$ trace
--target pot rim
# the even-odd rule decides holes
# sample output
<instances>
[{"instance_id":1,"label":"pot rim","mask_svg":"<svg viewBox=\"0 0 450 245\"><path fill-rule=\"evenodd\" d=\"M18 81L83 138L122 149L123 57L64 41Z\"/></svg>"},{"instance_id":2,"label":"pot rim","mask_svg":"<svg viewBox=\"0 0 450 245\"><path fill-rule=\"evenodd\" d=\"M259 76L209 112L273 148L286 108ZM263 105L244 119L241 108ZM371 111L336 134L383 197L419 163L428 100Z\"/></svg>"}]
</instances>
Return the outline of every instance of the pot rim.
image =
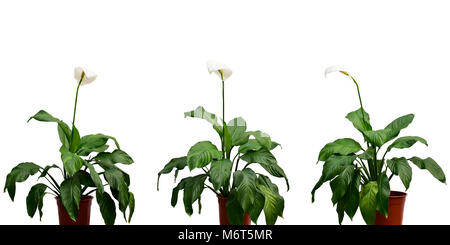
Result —
<instances>
[{"instance_id":1,"label":"pot rim","mask_svg":"<svg viewBox=\"0 0 450 245\"><path fill-rule=\"evenodd\" d=\"M219 194L217 194L217 198L220 199L226 200L229 198L227 197L222 196L224 195Z\"/></svg>"},{"instance_id":2,"label":"pot rim","mask_svg":"<svg viewBox=\"0 0 450 245\"><path fill-rule=\"evenodd\" d=\"M80 201L80 202L83 201L88 201L93 199L93 196L89 195L83 195ZM59 196L55 197L54 197L57 201L61 201L60 200Z\"/></svg>"},{"instance_id":3,"label":"pot rim","mask_svg":"<svg viewBox=\"0 0 450 245\"><path fill-rule=\"evenodd\" d=\"M390 191L390 193L389 198L393 199L397 199L404 198L407 196L407 193L399 191Z\"/></svg>"}]
</instances>

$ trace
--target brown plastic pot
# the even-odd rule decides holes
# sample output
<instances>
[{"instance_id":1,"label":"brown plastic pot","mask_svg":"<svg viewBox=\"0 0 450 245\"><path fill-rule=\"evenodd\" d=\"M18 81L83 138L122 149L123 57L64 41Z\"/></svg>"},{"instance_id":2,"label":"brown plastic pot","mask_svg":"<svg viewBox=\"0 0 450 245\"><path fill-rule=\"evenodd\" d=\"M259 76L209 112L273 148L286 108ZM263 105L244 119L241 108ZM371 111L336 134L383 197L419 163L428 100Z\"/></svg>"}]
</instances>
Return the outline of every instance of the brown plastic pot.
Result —
<instances>
[{"instance_id":1,"label":"brown plastic pot","mask_svg":"<svg viewBox=\"0 0 450 245\"><path fill-rule=\"evenodd\" d=\"M402 225L403 215L404 209L404 205L407 194L403 192L396 191L392 191L390 192L389 201L388 211L388 215L387 219L384 215L380 214L377 210L376 214L375 225Z\"/></svg>"},{"instance_id":2,"label":"brown plastic pot","mask_svg":"<svg viewBox=\"0 0 450 245\"><path fill-rule=\"evenodd\" d=\"M55 197L55 198L57 202L59 218L59 224L62 225L89 225L90 223L90 214L92 201L93 197L91 196L83 196L79 204L79 209L78 216L76 221L73 221L69 216L67 212L63 206L61 201L59 197Z\"/></svg>"},{"instance_id":3,"label":"brown plastic pot","mask_svg":"<svg viewBox=\"0 0 450 245\"><path fill-rule=\"evenodd\" d=\"M220 225L230 225L230 224L227 213L226 205L229 199L220 195L217 195L219 204L219 217ZM243 225L251 225L251 219L247 213L244 213Z\"/></svg>"}]
</instances>

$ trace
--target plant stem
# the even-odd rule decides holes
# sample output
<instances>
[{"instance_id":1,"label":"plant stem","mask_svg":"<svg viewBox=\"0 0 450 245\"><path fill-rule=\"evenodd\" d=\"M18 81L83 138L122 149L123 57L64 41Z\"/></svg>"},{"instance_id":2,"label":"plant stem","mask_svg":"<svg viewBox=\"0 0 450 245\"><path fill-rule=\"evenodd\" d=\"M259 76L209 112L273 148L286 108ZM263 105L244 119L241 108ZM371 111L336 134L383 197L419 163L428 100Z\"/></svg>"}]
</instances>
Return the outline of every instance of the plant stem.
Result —
<instances>
[{"instance_id":1,"label":"plant stem","mask_svg":"<svg viewBox=\"0 0 450 245\"><path fill-rule=\"evenodd\" d=\"M365 122L365 120L364 111L361 97L360 92L359 86L355 79L351 76L350 77L355 84L357 89L359 100L361 108L362 117Z\"/></svg>"},{"instance_id":2,"label":"plant stem","mask_svg":"<svg viewBox=\"0 0 450 245\"><path fill-rule=\"evenodd\" d=\"M80 80L77 87L75 100L73 116L72 124L72 128L71 139L72 140L75 123L76 114L77 104L79 89L81 85L83 79L84 79L85 74L86 73L82 72Z\"/></svg>"},{"instance_id":3,"label":"plant stem","mask_svg":"<svg viewBox=\"0 0 450 245\"><path fill-rule=\"evenodd\" d=\"M216 194L218 193L211 187L205 184L205 188L206 186L208 188Z\"/></svg>"},{"instance_id":4,"label":"plant stem","mask_svg":"<svg viewBox=\"0 0 450 245\"><path fill-rule=\"evenodd\" d=\"M219 71L221 76L222 86L222 126L223 124L222 133L222 152L224 159L226 155L225 150L226 150L225 143L225 129L226 125L225 120L225 87L224 83L223 74L221 71Z\"/></svg>"}]
</instances>

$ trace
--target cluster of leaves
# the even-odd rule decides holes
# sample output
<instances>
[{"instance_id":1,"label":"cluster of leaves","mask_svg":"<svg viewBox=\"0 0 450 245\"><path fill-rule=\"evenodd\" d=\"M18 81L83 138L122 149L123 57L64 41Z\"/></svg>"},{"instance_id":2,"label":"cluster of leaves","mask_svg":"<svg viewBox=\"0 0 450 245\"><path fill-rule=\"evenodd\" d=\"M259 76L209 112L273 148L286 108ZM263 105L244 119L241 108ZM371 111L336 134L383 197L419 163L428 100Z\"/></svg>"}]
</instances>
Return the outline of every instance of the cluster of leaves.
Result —
<instances>
[{"instance_id":1,"label":"cluster of leaves","mask_svg":"<svg viewBox=\"0 0 450 245\"><path fill-rule=\"evenodd\" d=\"M339 139L324 146L319 154L318 161L324 161L322 175L312 191L312 201L314 202L314 192L329 180L332 193L332 203L336 206L339 222L341 224L345 213L352 219L359 207L366 224L374 224L377 211L387 218L390 190L389 182L394 175L399 176L406 190L408 189L412 178L412 171L409 162L411 162L421 169L426 169L438 180L445 183L445 175L439 165L431 158L424 159L417 157L406 158L402 157L386 158L387 154L394 148L399 149L409 148L418 142L428 145L426 140L417 136L398 137L401 130L405 128L413 121L414 115L410 114L398 118L381 130L372 130L369 114L361 108L350 113L346 117L363 136L366 143L367 148L363 148L358 142L350 138ZM383 145L394 140L386 149L381 159L377 158Z\"/></svg>"},{"instance_id":2,"label":"cluster of leaves","mask_svg":"<svg viewBox=\"0 0 450 245\"><path fill-rule=\"evenodd\" d=\"M186 156L172 159L158 174L158 190L159 188L159 176L170 173L175 169L175 182L179 171L187 166L189 170L202 169L202 174L182 179L173 190L171 204L175 207L177 203L179 191L184 190L183 200L186 213L192 215L194 202L198 201L199 213L201 212L201 195L204 189L208 188L217 194L229 198L226 207L229 220L231 224L243 224L244 213L248 213L255 224L260 214L264 209L266 224L275 224L278 216L282 217L284 208L284 198L279 194L278 187L266 176L256 172L249 168L251 164L258 164L271 175L276 177L285 178L289 190L289 184L285 173L278 163L271 151L279 145L266 134L260 131L247 131L246 122L241 118L236 118L227 123L220 124L216 115L208 112L201 106L196 109L185 113L185 117L200 118L208 121L219 135L222 145L221 150L209 141L201 141L192 146ZM231 160L231 154L234 147L238 148L236 155ZM243 168L238 168L241 160L246 162ZM205 183L207 179L212 185Z\"/></svg>"},{"instance_id":3,"label":"cluster of leaves","mask_svg":"<svg viewBox=\"0 0 450 245\"><path fill-rule=\"evenodd\" d=\"M123 213L125 220L131 221L135 206L135 199L133 193L129 191L130 179L129 175L116 166L116 163L132 164L133 160L127 153L121 150L119 145L114 137L101 134L88 135L81 137L74 124L71 130L68 125L61 120L52 116L48 113L42 110L29 119L45 122L56 122L59 138L62 144L60 148L61 158L63 164L62 168L57 165L50 165L43 167L31 162L19 163L7 176L4 190L8 192L10 197L14 202L16 183L23 182L33 175L39 173L38 179L45 178L50 185L39 183L32 187L26 199L28 216L33 217L37 209L42 218L43 197L47 194L52 194L60 199L62 204L72 220L76 221L78 216L79 204L83 196L96 192L96 198L105 224L114 224L116 216L116 206L113 198L118 201L119 209ZM60 172L64 178L59 184L49 172L53 169ZM117 149L111 152L105 152L109 148L107 144L108 140L113 140ZM112 198L104 189L109 185ZM126 215L126 209L129 208L128 219ZM101 172L96 171L96 167L101 168ZM101 177L104 177L105 185Z\"/></svg>"}]
</instances>

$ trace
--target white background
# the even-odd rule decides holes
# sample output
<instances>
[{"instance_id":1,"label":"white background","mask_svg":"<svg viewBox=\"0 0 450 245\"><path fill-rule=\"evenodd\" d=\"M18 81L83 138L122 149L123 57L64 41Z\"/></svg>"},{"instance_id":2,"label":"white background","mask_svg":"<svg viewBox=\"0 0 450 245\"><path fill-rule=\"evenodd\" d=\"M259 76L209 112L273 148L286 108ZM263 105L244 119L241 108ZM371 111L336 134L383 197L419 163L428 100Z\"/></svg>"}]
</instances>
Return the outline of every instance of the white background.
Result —
<instances>
[{"instance_id":1,"label":"white background","mask_svg":"<svg viewBox=\"0 0 450 245\"><path fill-rule=\"evenodd\" d=\"M93 84L81 87L76 124L81 134L102 133L115 136L121 145L134 159L137 164L125 167L132 179L131 190L135 193L137 205L132 224L218 224L217 198L208 190L203 191L203 213L188 218L181 203L174 209L169 205L174 175L162 176L160 192L156 191L156 174L171 158L185 155L191 145L201 140L213 140L218 143L216 134L209 124L199 119L184 119L182 113L202 105L210 111L221 115L220 84L216 76L208 74L205 63L209 59L219 60L233 69L233 75L226 82L226 119L241 116L247 120L249 130L263 130L283 145L275 153L291 182L291 190L287 193L282 179L275 179L285 199L284 219L279 219L277 224L337 224L337 215L331 201L331 193L327 183L317 192L316 203L312 204L310 192L321 173L321 166L314 164L323 145L338 138L351 137L361 141L362 137L345 118L346 113L359 108L355 87L347 78L336 74L324 79L323 70L330 65L343 65L358 79L366 110L370 113L374 129L383 128L394 119L405 114L415 113L415 121L400 135L418 135L428 140L429 147L418 145L403 152L406 156L433 157L450 175L447 155L450 118L448 110L450 39L448 28L450 18L447 1L261 1L166 0L162 1L17 1L0 2L0 153L0 184L2 190L6 174L19 162L32 161L41 165L60 163L59 142L55 124L33 121L27 124L27 119L39 110L44 109L67 122L71 122L76 83L72 74L74 66L87 66L99 75ZM405 205L404 224L449 224L450 189L413 165L413 178ZM15 203L11 202L7 193L0 194L0 224L57 224L56 202L49 195L45 198L42 223L37 216L31 220L26 213L25 198L36 177L32 177L25 183L18 183ZM90 224L104 224L95 200ZM352 223L346 216L343 224L365 224L358 210ZM394 177L390 188L404 191L400 181ZM119 212L115 224L125 224ZM401 153L394 150L392 156ZM265 223L262 215L259 223ZM188 175L186 170L180 177Z\"/></svg>"}]
</instances>

